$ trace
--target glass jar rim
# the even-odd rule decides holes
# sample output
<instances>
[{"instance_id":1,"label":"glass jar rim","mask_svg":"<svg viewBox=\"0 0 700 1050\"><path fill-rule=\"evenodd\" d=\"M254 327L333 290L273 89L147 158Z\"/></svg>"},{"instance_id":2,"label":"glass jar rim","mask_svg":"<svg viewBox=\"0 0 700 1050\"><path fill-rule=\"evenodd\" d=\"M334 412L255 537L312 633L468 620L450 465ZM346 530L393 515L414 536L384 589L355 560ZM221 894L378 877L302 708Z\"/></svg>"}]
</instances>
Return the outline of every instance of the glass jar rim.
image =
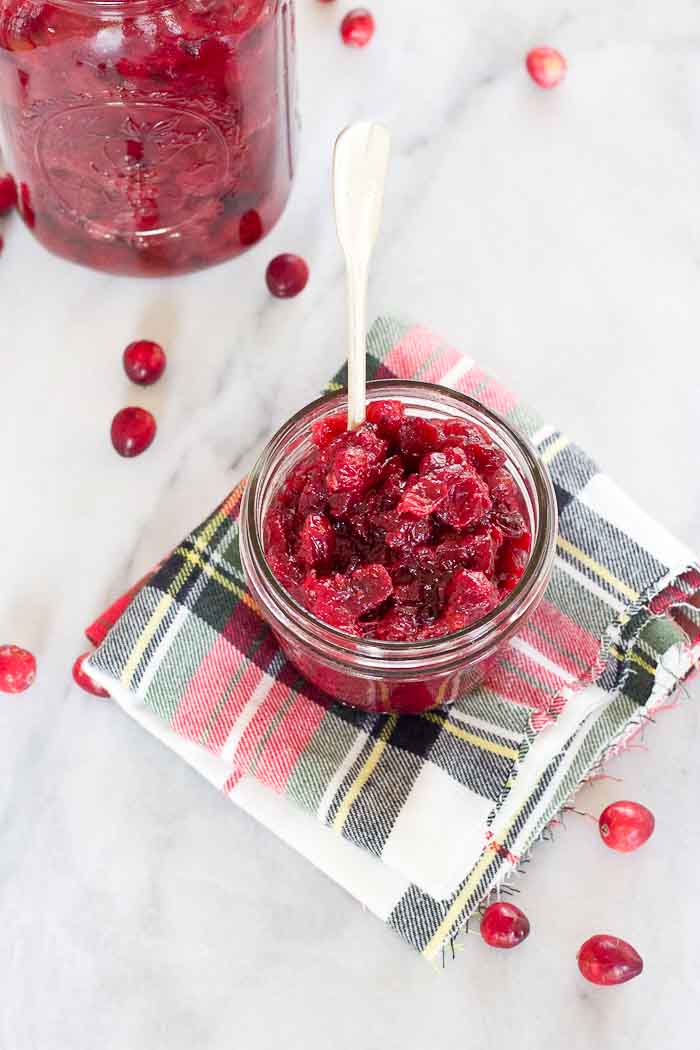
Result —
<instances>
[{"instance_id":1,"label":"glass jar rim","mask_svg":"<svg viewBox=\"0 0 700 1050\"><path fill-rule=\"evenodd\" d=\"M297 601L277 579L267 561L262 535L261 487L266 484L279 455L294 439L303 425L309 430L314 420L340 411L348 404L346 391L326 394L307 405L290 418L273 436L251 471L246 484L240 518L241 556L245 573L255 572L257 585L274 607L276 616L311 648L337 659L346 654L353 662L363 658L368 668L380 669L386 674L388 664L395 664L397 673L439 658L447 664L485 655L502 640L502 630L514 633L527 612L538 603L546 586L554 557L558 520L556 498L550 477L532 444L501 415L468 395L439 385L414 380L386 379L367 383L368 399L374 400L398 395L399 390L429 401L436 398L459 406L488 427L528 474L535 494L538 519L533 546L522 578L510 594L490 613L462 630L439 638L408 642L384 641L352 635L324 623Z\"/></svg>"}]
</instances>

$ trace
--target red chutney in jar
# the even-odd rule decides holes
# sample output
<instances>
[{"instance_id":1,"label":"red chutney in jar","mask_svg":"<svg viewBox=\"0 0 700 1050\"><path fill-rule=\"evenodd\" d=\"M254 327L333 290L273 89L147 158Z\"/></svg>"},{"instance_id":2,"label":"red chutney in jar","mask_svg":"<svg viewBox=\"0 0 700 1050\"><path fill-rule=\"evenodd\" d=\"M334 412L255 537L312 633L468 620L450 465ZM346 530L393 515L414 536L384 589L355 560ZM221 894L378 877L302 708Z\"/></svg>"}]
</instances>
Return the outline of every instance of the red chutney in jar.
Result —
<instances>
[{"instance_id":1,"label":"red chutney in jar","mask_svg":"<svg viewBox=\"0 0 700 1050\"><path fill-rule=\"evenodd\" d=\"M293 0L54 0L0 0L0 102L9 155L6 160L19 182L19 211L37 238L53 252L91 267L117 273L164 275L203 268L239 254L260 239L275 224L284 207L292 181L295 133Z\"/></svg>"},{"instance_id":2,"label":"red chutney in jar","mask_svg":"<svg viewBox=\"0 0 700 1050\"><path fill-rule=\"evenodd\" d=\"M299 603L327 624L354 635L383 641L406 642L439 638L465 628L494 610L518 583L527 565L531 539L524 499L502 452L476 424L459 419L433 419L406 415L401 401L374 401L368 406L367 421L353 433L347 432L345 416L329 416L313 425L315 451L292 470L275 496L266 517L264 535L266 558L274 574Z\"/></svg>"}]
</instances>

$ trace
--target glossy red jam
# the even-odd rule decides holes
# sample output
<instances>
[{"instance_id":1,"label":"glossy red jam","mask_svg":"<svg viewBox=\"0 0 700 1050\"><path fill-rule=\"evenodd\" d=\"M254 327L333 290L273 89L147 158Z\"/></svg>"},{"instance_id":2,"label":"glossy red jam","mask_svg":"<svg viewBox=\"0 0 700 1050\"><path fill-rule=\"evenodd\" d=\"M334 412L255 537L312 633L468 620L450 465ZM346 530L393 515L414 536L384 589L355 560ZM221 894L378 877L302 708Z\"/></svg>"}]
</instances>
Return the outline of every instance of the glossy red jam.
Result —
<instances>
[{"instance_id":1,"label":"glossy red jam","mask_svg":"<svg viewBox=\"0 0 700 1050\"><path fill-rule=\"evenodd\" d=\"M400 400L372 401L364 424L352 434L346 431L345 416L329 416L313 424L314 451L290 472L275 497L265 519L265 553L272 571L293 597L320 620L347 633L377 640L411 642L440 638L463 629L492 612L515 587L524 573L531 545L527 511L518 484L508 468L505 454L480 426L462 419L407 416Z\"/></svg>"},{"instance_id":2,"label":"glossy red jam","mask_svg":"<svg viewBox=\"0 0 700 1050\"><path fill-rule=\"evenodd\" d=\"M52 4L27 0L0 0L0 102L10 153L8 160L20 187L20 212L35 234L50 250L77 262L114 273L163 275L205 267L239 254L266 234L284 209L293 173L294 135L294 51L293 0L57 0Z\"/></svg>"}]
</instances>

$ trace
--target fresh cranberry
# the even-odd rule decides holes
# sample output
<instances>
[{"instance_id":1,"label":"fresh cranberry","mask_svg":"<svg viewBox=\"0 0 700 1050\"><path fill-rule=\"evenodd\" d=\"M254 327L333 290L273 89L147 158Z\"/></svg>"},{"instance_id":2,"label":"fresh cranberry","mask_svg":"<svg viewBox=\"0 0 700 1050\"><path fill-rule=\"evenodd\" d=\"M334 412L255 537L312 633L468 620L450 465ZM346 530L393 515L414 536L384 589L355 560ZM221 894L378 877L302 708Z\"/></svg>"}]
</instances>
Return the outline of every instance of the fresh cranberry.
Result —
<instances>
[{"instance_id":1,"label":"fresh cranberry","mask_svg":"<svg viewBox=\"0 0 700 1050\"><path fill-rule=\"evenodd\" d=\"M550 47L539 47L530 51L526 58L526 67L531 78L541 87L548 89L557 86L565 76L567 66L563 55L558 51Z\"/></svg>"},{"instance_id":2,"label":"fresh cranberry","mask_svg":"<svg viewBox=\"0 0 700 1050\"><path fill-rule=\"evenodd\" d=\"M147 386L156 382L164 372L166 365L166 355L162 348L159 344L149 340L139 340L129 344L124 351L123 358L124 370L131 381L139 385Z\"/></svg>"},{"instance_id":3,"label":"fresh cranberry","mask_svg":"<svg viewBox=\"0 0 700 1050\"><path fill-rule=\"evenodd\" d=\"M115 416L111 425L111 439L114 449L122 456L128 458L137 456L144 452L153 442L156 432L156 423L152 414L143 408L137 407L128 407L119 411Z\"/></svg>"},{"instance_id":4,"label":"fresh cranberry","mask_svg":"<svg viewBox=\"0 0 700 1050\"><path fill-rule=\"evenodd\" d=\"M375 30L375 23L372 15L367 9L359 8L351 11L345 16L341 24L341 34L344 45L363 49L371 40Z\"/></svg>"},{"instance_id":5,"label":"fresh cranberry","mask_svg":"<svg viewBox=\"0 0 700 1050\"><path fill-rule=\"evenodd\" d=\"M2 645L0 649L0 691L14 694L24 691L30 687L34 680L36 673L36 660L30 652L14 645Z\"/></svg>"},{"instance_id":6,"label":"fresh cranberry","mask_svg":"<svg viewBox=\"0 0 700 1050\"><path fill-rule=\"evenodd\" d=\"M631 852L643 845L652 835L655 825L655 819L650 810L637 802L621 800L611 804L604 809L599 818L599 828L601 836L607 846L620 852Z\"/></svg>"},{"instance_id":7,"label":"fresh cranberry","mask_svg":"<svg viewBox=\"0 0 700 1050\"><path fill-rule=\"evenodd\" d=\"M91 654L87 652L79 656L73 664L72 675L75 682L84 690L95 696L102 697L108 697L111 695L95 682L88 674L84 668L84 662Z\"/></svg>"},{"instance_id":8,"label":"fresh cranberry","mask_svg":"<svg viewBox=\"0 0 700 1050\"><path fill-rule=\"evenodd\" d=\"M577 957L580 972L591 983L604 986L619 985L636 977L643 971L643 960L634 948L625 941L607 934L591 936L580 948Z\"/></svg>"},{"instance_id":9,"label":"fresh cranberry","mask_svg":"<svg viewBox=\"0 0 700 1050\"><path fill-rule=\"evenodd\" d=\"M487 907L481 920L480 931L482 938L489 946L502 949L511 949L522 943L530 933L530 922L522 910L513 904L501 901L496 901Z\"/></svg>"},{"instance_id":10,"label":"fresh cranberry","mask_svg":"<svg viewBox=\"0 0 700 1050\"><path fill-rule=\"evenodd\" d=\"M4 249L4 240L2 236L0 234L0 253L1 255Z\"/></svg>"},{"instance_id":11,"label":"fresh cranberry","mask_svg":"<svg viewBox=\"0 0 700 1050\"><path fill-rule=\"evenodd\" d=\"M0 175L0 215L4 214L14 207L17 202L17 187L13 176L8 173Z\"/></svg>"},{"instance_id":12,"label":"fresh cranberry","mask_svg":"<svg viewBox=\"0 0 700 1050\"><path fill-rule=\"evenodd\" d=\"M309 277L309 268L304 259L297 255L285 253L273 258L267 267L266 276L267 286L271 294L277 298L284 299L296 296L305 288Z\"/></svg>"}]
</instances>

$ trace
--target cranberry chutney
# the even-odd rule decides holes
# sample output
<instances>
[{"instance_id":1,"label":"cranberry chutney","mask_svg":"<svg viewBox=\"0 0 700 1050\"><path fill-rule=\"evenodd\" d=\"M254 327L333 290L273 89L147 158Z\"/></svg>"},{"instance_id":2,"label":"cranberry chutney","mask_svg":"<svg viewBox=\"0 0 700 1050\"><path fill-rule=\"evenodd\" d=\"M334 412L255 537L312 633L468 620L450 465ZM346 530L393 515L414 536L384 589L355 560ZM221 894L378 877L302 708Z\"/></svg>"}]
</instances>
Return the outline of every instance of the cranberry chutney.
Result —
<instances>
[{"instance_id":1,"label":"cranberry chutney","mask_svg":"<svg viewBox=\"0 0 700 1050\"><path fill-rule=\"evenodd\" d=\"M354 432L347 432L344 413L324 418L311 426L315 450L292 470L275 497L266 517L264 539L267 559L276 577L302 605L324 622L349 633L389 641L411 641L441 636L461 630L493 610L521 579L532 543L524 500L506 464L506 456L481 427L460 418L436 419L407 416L401 400L379 400L368 405L367 420Z\"/></svg>"},{"instance_id":2,"label":"cranberry chutney","mask_svg":"<svg viewBox=\"0 0 700 1050\"><path fill-rule=\"evenodd\" d=\"M366 709L415 713L454 700L482 680L541 599L549 579L556 535L556 506L552 486L533 448L503 419L471 398L431 384L386 380L369 384L367 422L350 434L346 429L346 397L325 397L302 411L275 435L250 476L241 513L241 558L251 592L289 659L316 685L338 700Z\"/></svg>"}]
</instances>

